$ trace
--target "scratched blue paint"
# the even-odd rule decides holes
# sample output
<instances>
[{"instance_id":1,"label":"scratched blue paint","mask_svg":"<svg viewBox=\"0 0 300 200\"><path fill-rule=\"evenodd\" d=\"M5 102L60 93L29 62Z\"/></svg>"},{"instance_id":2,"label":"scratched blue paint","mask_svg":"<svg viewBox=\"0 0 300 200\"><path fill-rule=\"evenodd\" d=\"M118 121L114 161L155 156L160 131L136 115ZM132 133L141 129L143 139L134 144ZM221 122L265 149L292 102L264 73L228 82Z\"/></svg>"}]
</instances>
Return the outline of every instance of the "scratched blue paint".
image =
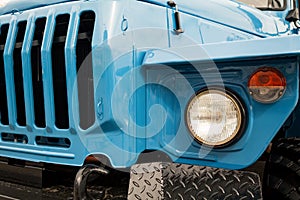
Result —
<instances>
[{"instance_id":1,"label":"scratched blue paint","mask_svg":"<svg viewBox=\"0 0 300 200\"><path fill-rule=\"evenodd\" d=\"M233 169L246 167L257 160L296 107L298 100L300 38L292 26L284 18L291 4L287 3L287 9L281 12L262 11L228 0L177 0L182 26L184 33L178 35L174 31L174 22L173 11L163 0L131 0L117 1L109 0L67 1L63 0L21 1L14 0L8 2L0 8L0 24L10 24L8 37L4 51L4 58L7 88L9 119L10 126L0 125L0 133L25 134L28 138L28 144L8 142L0 138L0 155L24 160L80 166L88 155L99 154L107 156L114 167L128 167L136 162L140 153L146 150L159 150L165 152L176 162L229 168ZM239 140L229 146L219 149L208 149L193 140L185 125L185 112L188 101L197 91L210 86L225 87L234 93L242 101L247 114L246 119L246 126ZM80 14L85 11L93 11L96 17L92 45L95 114L96 122L86 130L81 129L79 125L80 120L76 73L76 45L80 21ZM55 126L51 53L56 15L70 13L69 27L65 45L65 54L68 110L70 129L60 129ZM30 49L34 31L35 20L40 17L47 18L41 53L42 59L46 128L39 128L34 125L34 103L32 94ZM247 88L248 77L257 69L264 66L271 66L281 71L287 79L287 90L280 100L272 104L261 104L252 99ZM13 75L13 53L17 32L17 23L24 20L28 21L22 51L22 56L26 118L27 127L18 126L16 122L16 105ZM70 148L37 145L35 140L37 136L68 138L71 142ZM127 22L127 29L121 28L125 18Z\"/></svg>"}]
</instances>

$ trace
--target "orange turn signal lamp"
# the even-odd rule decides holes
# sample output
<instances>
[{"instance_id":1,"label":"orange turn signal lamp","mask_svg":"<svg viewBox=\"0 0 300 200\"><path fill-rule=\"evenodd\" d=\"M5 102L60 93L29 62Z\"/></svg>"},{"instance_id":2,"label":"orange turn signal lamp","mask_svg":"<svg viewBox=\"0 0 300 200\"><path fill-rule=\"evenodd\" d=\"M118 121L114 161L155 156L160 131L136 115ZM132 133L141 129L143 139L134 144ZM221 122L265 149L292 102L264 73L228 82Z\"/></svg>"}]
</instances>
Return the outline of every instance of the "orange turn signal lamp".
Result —
<instances>
[{"instance_id":1,"label":"orange turn signal lamp","mask_svg":"<svg viewBox=\"0 0 300 200\"><path fill-rule=\"evenodd\" d=\"M255 71L251 76L248 82L248 88L251 95L256 101L263 103L272 103L276 101L282 97L286 89L286 79L282 73L278 70L274 68L268 67L262 67Z\"/></svg>"}]
</instances>

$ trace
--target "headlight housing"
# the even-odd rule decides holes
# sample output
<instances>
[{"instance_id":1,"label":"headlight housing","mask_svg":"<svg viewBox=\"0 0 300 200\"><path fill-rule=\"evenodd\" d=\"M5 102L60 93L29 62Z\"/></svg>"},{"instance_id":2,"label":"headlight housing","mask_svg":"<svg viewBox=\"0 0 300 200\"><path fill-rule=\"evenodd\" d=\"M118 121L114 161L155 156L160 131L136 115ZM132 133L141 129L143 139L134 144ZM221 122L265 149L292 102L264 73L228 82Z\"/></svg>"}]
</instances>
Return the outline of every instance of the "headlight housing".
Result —
<instances>
[{"instance_id":1,"label":"headlight housing","mask_svg":"<svg viewBox=\"0 0 300 200\"><path fill-rule=\"evenodd\" d=\"M187 126L190 132L195 139L199 142L209 146L219 147L223 147L231 142L236 139L244 125L245 112L240 102L232 93L228 91L224 91L217 89L209 89L198 92L198 94L191 99L187 107L186 114L186 120Z\"/></svg>"}]
</instances>

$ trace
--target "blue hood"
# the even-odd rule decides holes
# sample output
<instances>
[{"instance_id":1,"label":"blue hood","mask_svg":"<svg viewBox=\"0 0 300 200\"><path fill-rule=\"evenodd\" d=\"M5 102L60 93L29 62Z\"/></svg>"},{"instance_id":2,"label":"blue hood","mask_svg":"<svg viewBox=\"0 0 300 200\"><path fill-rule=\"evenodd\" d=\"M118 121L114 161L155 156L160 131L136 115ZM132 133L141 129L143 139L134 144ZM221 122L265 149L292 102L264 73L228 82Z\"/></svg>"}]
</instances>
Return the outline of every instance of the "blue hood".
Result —
<instances>
[{"instance_id":1,"label":"blue hood","mask_svg":"<svg viewBox=\"0 0 300 200\"><path fill-rule=\"evenodd\" d=\"M0 0L0 15L12 12L17 10L20 11L28 9L33 8L50 5L59 3L71 1L76 1L74 0Z\"/></svg>"},{"instance_id":2,"label":"blue hood","mask_svg":"<svg viewBox=\"0 0 300 200\"><path fill-rule=\"evenodd\" d=\"M230 27L246 32L257 35L263 37L273 36L278 35L278 32L283 33L288 31L288 26L278 18L275 18L257 9L235 1L233 0L174 0L177 4L180 11L189 14ZM143 0L143 1L163 6L166 6L166 0Z\"/></svg>"},{"instance_id":3,"label":"blue hood","mask_svg":"<svg viewBox=\"0 0 300 200\"><path fill-rule=\"evenodd\" d=\"M273 36L278 35L278 32L283 33L288 32L288 27L282 20L281 22L279 18L275 18L266 14L259 10L234 1L235 0L176 0L176 2L179 7L180 11L227 26L236 29L263 37ZM14 10L18 10L20 11L32 8L50 5L64 2L73 1L77 0L0 0L0 15L12 12ZM167 0L141 0L143 1L163 6L167 5Z\"/></svg>"}]
</instances>

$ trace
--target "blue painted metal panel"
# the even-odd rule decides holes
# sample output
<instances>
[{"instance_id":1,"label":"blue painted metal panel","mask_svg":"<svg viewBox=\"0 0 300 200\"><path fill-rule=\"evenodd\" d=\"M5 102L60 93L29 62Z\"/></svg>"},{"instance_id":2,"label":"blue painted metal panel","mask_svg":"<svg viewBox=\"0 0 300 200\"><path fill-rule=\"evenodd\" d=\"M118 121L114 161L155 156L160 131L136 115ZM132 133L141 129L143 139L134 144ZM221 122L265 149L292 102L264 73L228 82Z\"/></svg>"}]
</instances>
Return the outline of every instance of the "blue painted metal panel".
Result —
<instances>
[{"instance_id":1,"label":"blue painted metal panel","mask_svg":"<svg viewBox=\"0 0 300 200\"><path fill-rule=\"evenodd\" d=\"M27 24L27 29L24 36L24 40L22 48L22 61L23 71L24 91L24 96L26 115L26 124L29 131L31 131L33 126L34 126L34 108L33 91L32 80L31 59L31 44L33 40L35 27L35 20L34 16L32 16L28 19Z\"/></svg>"},{"instance_id":2,"label":"blue painted metal panel","mask_svg":"<svg viewBox=\"0 0 300 200\"><path fill-rule=\"evenodd\" d=\"M17 27L17 23L16 19L12 19L10 23L10 25L3 55L4 58L5 74L7 90L7 102L8 106L9 124L11 129L14 129L16 125L16 97L15 92L14 75L14 71L13 52L15 43L18 29Z\"/></svg>"},{"instance_id":3,"label":"blue painted metal panel","mask_svg":"<svg viewBox=\"0 0 300 200\"><path fill-rule=\"evenodd\" d=\"M280 20L265 14L261 11L257 9L250 7L240 3L226 0L212 0L208 1L204 0L197 0L189 1L179 0L175 2L181 12L196 16L202 19L207 20L211 22L216 22L223 25L239 30L257 35L262 37L273 36L277 35L279 29L283 32L289 32L288 28L282 23L275 23ZM143 1L166 7L166 2L163 0L141 0ZM213 8L214 12L211 12Z\"/></svg>"},{"instance_id":4,"label":"blue painted metal panel","mask_svg":"<svg viewBox=\"0 0 300 200\"><path fill-rule=\"evenodd\" d=\"M183 78L181 74L172 72L170 69L161 67L154 65L149 65L149 76L157 80L160 85L167 85L166 89L151 89L157 92L150 93L147 101L153 102L157 101L167 110L167 116L172 116L166 123L160 134L153 138L148 138L149 145L158 149L163 149L169 153L175 161L189 163L211 165L216 167L235 168L242 168L256 161L263 152L279 129L280 129L295 107L298 100L298 74L297 61L295 58L290 60L278 60L274 61L266 59L253 61L253 60L244 60L244 62L235 63L217 62L213 68L213 64L199 63L189 63L183 62L176 64L170 62L170 67L175 67L185 73ZM188 131L185 126L184 114L188 101L187 96L191 96L195 92L207 86L214 86L225 87L235 92L244 104L247 111L247 128L238 142L226 148L220 149L213 149L204 147L193 141L193 138L188 136ZM247 88L247 83L249 75L257 69L257 67L270 66L275 67L284 73L288 80L288 87L285 96L275 104L267 105L255 102L249 95ZM173 98L169 95L161 99L159 94L167 94L169 90L178 98ZM157 114L152 118L158 118L161 114ZM203 68L208 65L205 71ZM219 73L215 74L216 69Z\"/></svg>"},{"instance_id":5,"label":"blue painted metal panel","mask_svg":"<svg viewBox=\"0 0 300 200\"><path fill-rule=\"evenodd\" d=\"M284 125L285 133L285 137L289 138L291 137L295 137L299 138L300 136L299 126L300 120L300 107L299 101L297 105L297 106L294 111Z\"/></svg>"},{"instance_id":6,"label":"blue painted metal panel","mask_svg":"<svg viewBox=\"0 0 300 200\"><path fill-rule=\"evenodd\" d=\"M50 9L47 15L47 20L45 28L44 36L42 45L41 50L41 56L42 62L43 76L42 74L43 80L44 91L45 111L45 117L47 129L47 131L51 133L55 123L54 124L55 119L54 102L53 81L52 70L52 60L51 49L53 41L54 29L56 23L55 22L55 17L54 10Z\"/></svg>"},{"instance_id":7,"label":"blue painted metal panel","mask_svg":"<svg viewBox=\"0 0 300 200\"><path fill-rule=\"evenodd\" d=\"M0 16L1 23L10 23L9 35L4 57L5 63L6 80L8 87L9 114L10 124L16 125L16 111L14 92L12 52L15 42L17 22L28 19L24 43L22 49L22 56L27 125L33 125L33 112L32 87L30 79L30 45L34 31L34 20L40 17L48 17L42 47L42 60L46 122L47 128L32 127L32 133L25 127L16 127L13 131L9 127L0 125L0 133L25 134L28 138L28 144L17 143L0 140L0 155L21 159L71 165L82 165L87 155L94 154L102 154L107 156L115 167L127 167L133 164L144 150L161 150L169 154L174 161L228 168L242 168L252 163L259 157L278 130L294 109L298 100L298 63L300 49L299 36L278 36L279 25L285 34L289 28L278 24L275 18L266 15L262 12L230 1L195 1L189 2L178 0L184 33L178 35L173 32L173 12L164 1L137 1L133 0L119 1L95 0L97 1L74 1L61 4L55 4L45 7L41 7L46 1L35 5L36 9L26 10L17 14ZM187 102L194 92L208 85L216 85L230 89L243 101L248 114L247 127L240 140L228 147L216 150L204 148L193 140L185 126L184 115ZM85 131L79 127L78 94L76 75L76 44L81 12L88 10L94 11L96 15L95 27L92 42L94 96L96 120L92 126ZM70 128L66 130L55 128L51 51L56 15L70 13L70 21L64 49L65 53ZM278 69L286 76L288 85L284 97L276 103L266 105L255 102L251 97L247 89L247 79L259 67L270 65ZM35 137L57 137L69 139L71 143L69 148L38 145ZM128 25L127 29L121 28L124 23ZM210 11L213 5L215 11L213 15ZM274 116L274 111L281 114ZM19 7L25 9L30 7Z\"/></svg>"},{"instance_id":8,"label":"blue painted metal panel","mask_svg":"<svg viewBox=\"0 0 300 200\"><path fill-rule=\"evenodd\" d=\"M72 130L76 130L76 126L75 122L79 122L79 115L78 110L79 106L78 101L78 92L76 74L77 76L76 69L76 48L77 34L79 27L79 21L80 19L79 14L80 10L77 6L72 8L70 15L70 23L66 39L65 48L65 58L67 86L67 90L68 94L67 95L69 108L68 112L69 120L69 125Z\"/></svg>"},{"instance_id":9,"label":"blue painted metal panel","mask_svg":"<svg viewBox=\"0 0 300 200\"><path fill-rule=\"evenodd\" d=\"M236 41L228 43L221 43L198 45L191 46L178 48L159 49L152 49L147 52L144 59L143 64L168 63L171 61L177 63L188 61L191 62L195 61L216 60L241 60L247 58L251 58L255 59L259 57L269 57L283 55L281 56L294 55L299 55L300 51L300 37L296 35L291 36L285 36L273 38L260 39L252 40L240 41ZM180 55L182 56L175 56Z\"/></svg>"},{"instance_id":10,"label":"blue painted metal panel","mask_svg":"<svg viewBox=\"0 0 300 200\"><path fill-rule=\"evenodd\" d=\"M0 6L0 15L13 12L20 11L21 11L38 7L46 6L70 1L76 1L74 0L2 0Z\"/></svg>"}]
</instances>

